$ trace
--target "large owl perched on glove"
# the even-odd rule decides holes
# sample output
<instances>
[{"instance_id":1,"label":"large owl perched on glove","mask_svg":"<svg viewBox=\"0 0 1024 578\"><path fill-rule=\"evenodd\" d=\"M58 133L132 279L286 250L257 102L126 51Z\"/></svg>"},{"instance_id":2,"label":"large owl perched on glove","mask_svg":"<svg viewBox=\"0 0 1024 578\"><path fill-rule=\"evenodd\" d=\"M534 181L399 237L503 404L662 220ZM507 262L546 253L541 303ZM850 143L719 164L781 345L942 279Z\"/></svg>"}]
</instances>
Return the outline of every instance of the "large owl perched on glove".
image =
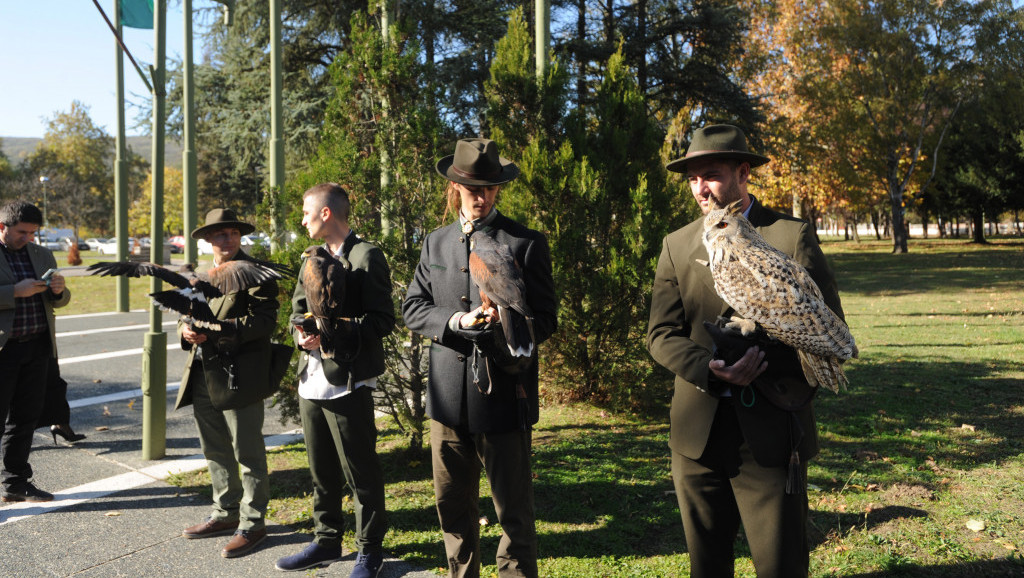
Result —
<instances>
[{"instance_id":1,"label":"large owl perched on glove","mask_svg":"<svg viewBox=\"0 0 1024 578\"><path fill-rule=\"evenodd\" d=\"M847 325L828 308L818 287L805 269L790 257L772 246L759 234L742 214L740 200L723 208L713 204L704 221L703 241L709 256L709 264L717 294L741 316L762 326L769 335L796 349L805 377L810 385L826 387L834 392L848 383L842 369L842 362L858 355L858 351Z\"/></svg>"}]
</instances>

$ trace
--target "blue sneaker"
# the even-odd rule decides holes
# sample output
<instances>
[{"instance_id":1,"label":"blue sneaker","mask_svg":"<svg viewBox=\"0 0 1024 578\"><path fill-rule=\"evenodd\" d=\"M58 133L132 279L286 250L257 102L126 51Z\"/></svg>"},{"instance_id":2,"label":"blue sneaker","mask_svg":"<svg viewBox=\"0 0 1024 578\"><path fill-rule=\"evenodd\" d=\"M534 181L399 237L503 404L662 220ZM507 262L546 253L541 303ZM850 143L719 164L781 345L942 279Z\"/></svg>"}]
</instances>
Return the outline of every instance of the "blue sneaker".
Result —
<instances>
[{"instance_id":1,"label":"blue sneaker","mask_svg":"<svg viewBox=\"0 0 1024 578\"><path fill-rule=\"evenodd\" d=\"M293 555L280 558L276 563L276 569L282 571L298 571L318 567L325 567L334 562L339 561L342 557L342 551L340 546L333 548L322 546L313 541L301 552Z\"/></svg>"},{"instance_id":2,"label":"blue sneaker","mask_svg":"<svg viewBox=\"0 0 1024 578\"><path fill-rule=\"evenodd\" d=\"M355 566L349 578L376 578L380 572L383 565L383 557L381 553L368 553L360 552L357 557Z\"/></svg>"}]
</instances>

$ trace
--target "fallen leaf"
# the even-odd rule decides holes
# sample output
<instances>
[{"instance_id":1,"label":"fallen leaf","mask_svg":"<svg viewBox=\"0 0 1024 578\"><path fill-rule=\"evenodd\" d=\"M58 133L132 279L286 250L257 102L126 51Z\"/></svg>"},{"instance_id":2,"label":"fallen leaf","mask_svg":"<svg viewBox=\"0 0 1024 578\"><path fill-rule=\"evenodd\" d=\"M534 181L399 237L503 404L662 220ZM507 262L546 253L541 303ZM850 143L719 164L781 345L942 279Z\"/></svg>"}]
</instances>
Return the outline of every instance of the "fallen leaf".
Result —
<instances>
[{"instance_id":1,"label":"fallen leaf","mask_svg":"<svg viewBox=\"0 0 1024 578\"><path fill-rule=\"evenodd\" d=\"M112 415L110 411L109 410L108 406L104 406L102 415L106 417L108 417Z\"/></svg>"},{"instance_id":2,"label":"fallen leaf","mask_svg":"<svg viewBox=\"0 0 1024 578\"><path fill-rule=\"evenodd\" d=\"M878 491L879 489L879 484L875 483L869 483L865 488L866 491Z\"/></svg>"},{"instance_id":3,"label":"fallen leaf","mask_svg":"<svg viewBox=\"0 0 1024 578\"><path fill-rule=\"evenodd\" d=\"M962 424L960 429L967 431L974 432L978 429L975 425L967 424Z\"/></svg>"},{"instance_id":4,"label":"fallen leaf","mask_svg":"<svg viewBox=\"0 0 1024 578\"><path fill-rule=\"evenodd\" d=\"M109 517L114 517L119 516L122 514L119 512L106 512L104 515L104 516Z\"/></svg>"},{"instance_id":5,"label":"fallen leaf","mask_svg":"<svg viewBox=\"0 0 1024 578\"><path fill-rule=\"evenodd\" d=\"M879 459L879 453L869 450L857 450L854 454L855 459L866 461L875 460Z\"/></svg>"},{"instance_id":6,"label":"fallen leaf","mask_svg":"<svg viewBox=\"0 0 1024 578\"><path fill-rule=\"evenodd\" d=\"M134 398L130 400L127 405L129 410L132 410L136 401Z\"/></svg>"},{"instance_id":7,"label":"fallen leaf","mask_svg":"<svg viewBox=\"0 0 1024 578\"><path fill-rule=\"evenodd\" d=\"M981 532L987 527L984 521L973 519L967 521L965 525L969 529L976 532Z\"/></svg>"},{"instance_id":8,"label":"fallen leaf","mask_svg":"<svg viewBox=\"0 0 1024 578\"><path fill-rule=\"evenodd\" d=\"M93 429L96 431L104 431L108 430L108 427L106 426L98 426Z\"/></svg>"},{"instance_id":9,"label":"fallen leaf","mask_svg":"<svg viewBox=\"0 0 1024 578\"><path fill-rule=\"evenodd\" d=\"M102 380L100 379L95 379L94 378L93 383L102 383Z\"/></svg>"},{"instance_id":10,"label":"fallen leaf","mask_svg":"<svg viewBox=\"0 0 1024 578\"><path fill-rule=\"evenodd\" d=\"M840 545L835 547L834 551L838 553L844 552L848 551L852 549L852 547L847 545Z\"/></svg>"}]
</instances>

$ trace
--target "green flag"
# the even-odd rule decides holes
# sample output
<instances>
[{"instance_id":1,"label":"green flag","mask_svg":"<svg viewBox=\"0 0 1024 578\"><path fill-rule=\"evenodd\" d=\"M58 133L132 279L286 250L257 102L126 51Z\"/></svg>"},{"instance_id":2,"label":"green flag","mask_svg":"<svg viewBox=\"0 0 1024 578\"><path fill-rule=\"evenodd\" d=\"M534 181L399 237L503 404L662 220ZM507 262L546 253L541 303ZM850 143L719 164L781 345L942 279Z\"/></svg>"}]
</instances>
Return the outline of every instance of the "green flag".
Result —
<instances>
[{"instance_id":1,"label":"green flag","mask_svg":"<svg viewBox=\"0 0 1024 578\"><path fill-rule=\"evenodd\" d=\"M142 29L153 29L154 14L153 5L153 0L120 0L120 11L121 23L123 26Z\"/></svg>"}]
</instances>

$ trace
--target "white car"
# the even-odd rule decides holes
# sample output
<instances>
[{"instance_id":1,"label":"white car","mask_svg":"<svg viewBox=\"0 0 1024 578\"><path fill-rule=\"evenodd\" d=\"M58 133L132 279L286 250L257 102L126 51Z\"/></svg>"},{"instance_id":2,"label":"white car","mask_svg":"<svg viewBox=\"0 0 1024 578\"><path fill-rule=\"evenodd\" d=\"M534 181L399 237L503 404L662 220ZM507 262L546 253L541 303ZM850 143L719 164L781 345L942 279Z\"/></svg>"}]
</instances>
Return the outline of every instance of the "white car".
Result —
<instances>
[{"instance_id":1,"label":"white car","mask_svg":"<svg viewBox=\"0 0 1024 578\"><path fill-rule=\"evenodd\" d=\"M97 251L102 255L117 255L117 251L118 247L117 238L111 238L98 245ZM130 237L128 240L127 246L128 254L131 254L131 251L135 243L135 239Z\"/></svg>"},{"instance_id":2,"label":"white car","mask_svg":"<svg viewBox=\"0 0 1024 578\"><path fill-rule=\"evenodd\" d=\"M105 238L90 238L85 241L88 246L90 250L99 251L99 246L104 243L105 243L109 240Z\"/></svg>"},{"instance_id":3,"label":"white car","mask_svg":"<svg viewBox=\"0 0 1024 578\"><path fill-rule=\"evenodd\" d=\"M197 239L197 251L199 255L213 255L212 246L209 242L204 239Z\"/></svg>"}]
</instances>

